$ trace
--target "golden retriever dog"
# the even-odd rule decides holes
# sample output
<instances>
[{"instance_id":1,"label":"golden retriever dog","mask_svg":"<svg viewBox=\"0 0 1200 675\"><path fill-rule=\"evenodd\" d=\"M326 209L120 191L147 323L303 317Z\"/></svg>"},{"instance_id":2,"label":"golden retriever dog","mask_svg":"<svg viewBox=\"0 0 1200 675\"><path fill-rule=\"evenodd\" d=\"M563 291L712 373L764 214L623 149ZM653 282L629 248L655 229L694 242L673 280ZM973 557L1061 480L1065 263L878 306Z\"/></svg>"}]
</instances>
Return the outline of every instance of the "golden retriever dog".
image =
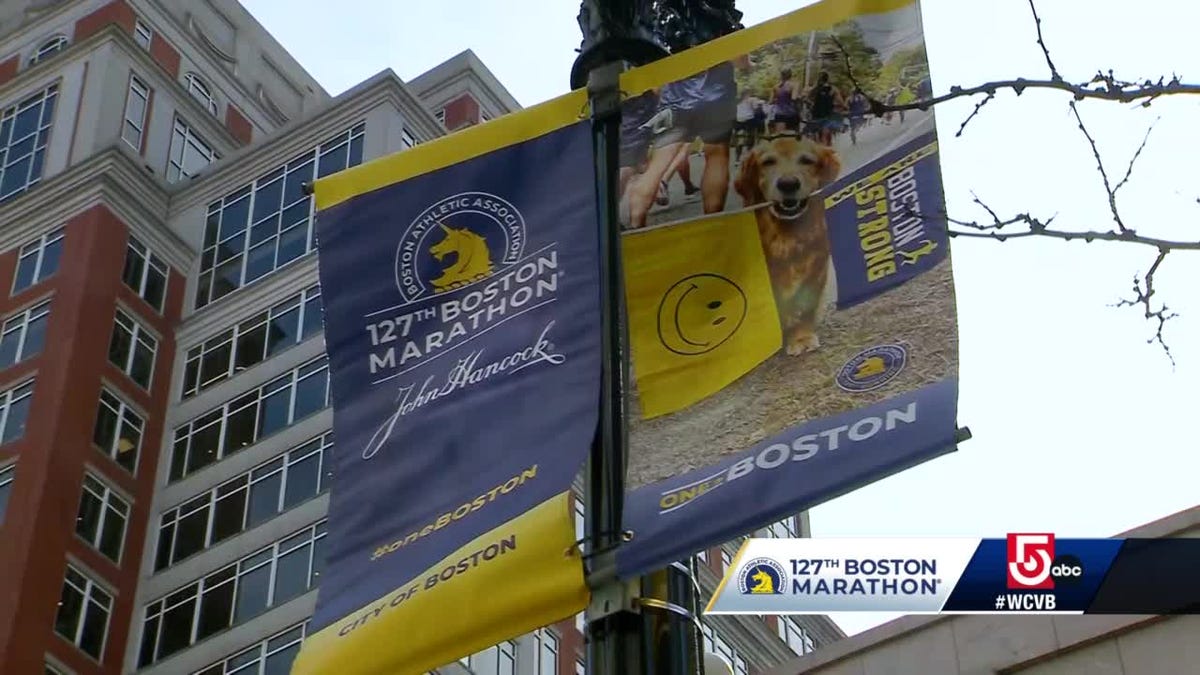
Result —
<instances>
[{"instance_id":1,"label":"golden retriever dog","mask_svg":"<svg viewBox=\"0 0 1200 675\"><path fill-rule=\"evenodd\" d=\"M823 199L819 192L838 177L842 165L833 147L791 136L762 139L744 158L734 185L745 206L767 205L755 211L760 238L766 258L783 330L784 346L789 355L799 355L820 347L816 329L823 319L827 305L836 294L830 247L826 227Z\"/></svg>"}]
</instances>

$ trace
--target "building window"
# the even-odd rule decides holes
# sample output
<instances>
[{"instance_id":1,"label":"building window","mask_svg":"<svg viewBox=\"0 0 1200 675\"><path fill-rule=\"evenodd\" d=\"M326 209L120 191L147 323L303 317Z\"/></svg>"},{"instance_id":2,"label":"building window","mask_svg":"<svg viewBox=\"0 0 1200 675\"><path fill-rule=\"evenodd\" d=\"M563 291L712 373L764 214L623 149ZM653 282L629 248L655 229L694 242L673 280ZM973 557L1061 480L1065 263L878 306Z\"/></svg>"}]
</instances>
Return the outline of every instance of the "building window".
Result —
<instances>
[{"instance_id":1,"label":"building window","mask_svg":"<svg viewBox=\"0 0 1200 675\"><path fill-rule=\"evenodd\" d=\"M0 117L0 157L5 158L0 164L0 200L8 199L23 192L41 179L46 148L52 124L58 88L56 84L6 109Z\"/></svg>"},{"instance_id":2,"label":"building window","mask_svg":"<svg viewBox=\"0 0 1200 675\"><path fill-rule=\"evenodd\" d=\"M321 521L157 600L146 606L138 668L148 666L214 634L245 622L276 606L298 597L314 587L323 568L324 554L325 522Z\"/></svg>"},{"instance_id":3,"label":"building window","mask_svg":"<svg viewBox=\"0 0 1200 675\"><path fill-rule=\"evenodd\" d=\"M28 416L34 384L34 380L30 380L0 393L0 444L10 442L21 438L24 433Z\"/></svg>"},{"instance_id":4,"label":"building window","mask_svg":"<svg viewBox=\"0 0 1200 675\"><path fill-rule=\"evenodd\" d=\"M129 504L106 485L91 475L84 474L83 488L76 525L76 533L93 547L114 562L119 563L129 514Z\"/></svg>"},{"instance_id":5,"label":"building window","mask_svg":"<svg viewBox=\"0 0 1200 675\"><path fill-rule=\"evenodd\" d=\"M60 227L23 246L20 250L14 279L13 294L18 293L50 277L57 271L60 262L65 231L64 228Z\"/></svg>"},{"instance_id":6,"label":"building window","mask_svg":"<svg viewBox=\"0 0 1200 675\"><path fill-rule=\"evenodd\" d=\"M105 643L112 606L112 595L73 567L68 564L55 622L55 631L63 637L97 660L101 660Z\"/></svg>"},{"instance_id":7,"label":"building window","mask_svg":"<svg viewBox=\"0 0 1200 675\"><path fill-rule=\"evenodd\" d=\"M439 108L435 113L435 117L438 122L444 126L446 119L446 112L445 108Z\"/></svg>"},{"instance_id":8,"label":"building window","mask_svg":"<svg viewBox=\"0 0 1200 675\"><path fill-rule=\"evenodd\" d=\"M358 124L351 129L328 139L317 147L270 172L250 184L209 205L202 251L195 307L199 309L237 289L261 278L313 250L315 243L312 198L303 192L304 183L362 163L365 124Z\"/></svg>"},{"instance_id":9,"label":"building window","mask_svg":"<svg viewBox=\"0 0 1200 675\"><path fill-rule=\"evenodd\" d=\"M797 538L798 536L795 517L790 516L770 525L767 529L767 535L772 538L779 538L783 539L792 538Z\"/></svg>"},{"instance_id":10,"label":"building window","mask_svg":"<svg viewBox=\"0 0 1200 675\"><path fill-rule=\"evenodd\" d=\"M69 45L69 39L62 35L57 35L41 43L29 60L29 65L31 66L46 60L62 51Z\"/></svg>"},{"instance_id":11,"label":"building window","mask_svg":"<svg viewBox=\"0 0 1200 675\"><path fill-rule=\"evenodd\" d=\"M274 459L219 485L179 506L168 510L161 517L154 571L160 571L188 557L255 526L324 492L329 484L331 461L332 433L327 433L305 443Z\"/></svg>"},{"instance_id":12,"label":"building window","mask_svg":"<svg viewBox=\"0 0 1200 675\"><path fill-rule=\"evenodd\" d=\"M216 99L210 88L199 76L194 73L187 73L185 77L185 86L188 92L212 115L217 116L218 110Z\"/></svg>"},{"instance_id":13,"label":"building window","mask_svg":"<svg viewBox=\"0 0 1200 675\"><path fill-rule=\"evenodd\" d=\"M64 675L64 673L53 666L49 664L44 664L44 671L45 675Z\"/></svg>"},{"instance_id":14,"label":"building window","mask_svg":"<svg viewBox=\"0 0 1200 675\"><path fill-rule=\"evenodd\" d=\"M574 616L574 624L577 631L581 634L586 634L587 623L585 611L579 613Z\"/></svg>"},{"instance_id":15,"label":"building window","mask_svg":"<svg viewBox=\"0 0 1200 675\"><path fill-rule=\"evenodd\" d=\"M730 666L735 675L748 675L748 663L708 625L703 625L703 632L706 651L716 654Z\"/></svg>"},{"instance_id":16,"label":"building window","mask_svg":"<svg viewBox=\"0 0 1200 675\"><path fill-rule=\"evenodd\" d=\"M135 20L134 35L134 39L137 44L143 48L148 50L152 40L153 32L151 28L140 19Z\"/></svg>"},{"instance_id":17,"label":"building window","mask_svg":"<svg viewBox=\"0 0 1200 675\"><path fill-rule=\"evenodd\" d=\"M173 183L185 178L193 177L219 157L209 144L192 130L188 124L178 117L175 120L169 152L166 176L167 181Z\"/></svg>"},{"instance_id":18,"label":"building window","mask_svg":"<svg viewBox=\"0 0 1200 675\"><path fill-rule=\"evenodd\" d=\"M480 110L481 122L486 122L492 119L491 115L485 111Z\"/></svg>"},{"instance_id":19,"label":"building window","mask_svg":"<svg viewBox=\"0 0 1200 675\"><path fill-rule=\"evenodd\" d=\"M118 308L115 313L114 328L110 342L108 357L110 362L128 375L135 382L145 390L150 388L157 348L158 340L127 314Z\"/></svg>"},{"instance_id":20,"label":"building window","mask_svg":"<svg viewBox=\"0 0 1200 675\"><path fill-rule=\"evenodd\" d=\"M133 150L140 153L148 108L149 94L149 88L136 77L131 76L126 101L121 137Z\"/></svg>"},{"instance_id":21,"label":"building window","mask_svg":"<svg viewBox=\"0 0 1200 675\"><path fill-rule=\"evenodd\" d=\"M188 350L186 354L182 398L186 399L306 340L322 330L323 313L319 286L313 286L285 300Z\"/></svg>"},{"instance_id":22,"label":"building window","mask_svg":"<svg viewBox=\"0 0 1200 675\"><path fill-rule=\"evenodd\" d=\"M144 425L143 418L124 402L106 389L101 389L97 417L94 429L93 440L95 444L118 464L133 474L136 469Z\"/></svg>"},{"instance_id":23,"label":"building window","mask_svg":"<svg viewBox=\"0 0 1200 675\"><path fill-rule=\"evenodd\" d=\"M9 497L15 477L15 463L0 469L0 524L3 524Z\"/></svg>"},{"instance_id":24,"label":"building window","mask_svg":"<svg viewBox=\"0 0 1200 675\"><path fill-rule=\"evenodd\" d=\"M728 570L732 563L732 554L723 548L721 550L721 573L724 575Z\"/></svg>"},{"instance_id":25,"label":"building window","mask_svg":"<svg viewBox=\"0 0 1200 675\"><path fill-rule=\"evenodd\" d=\"M402 143L405 149L414 147L417 143L414 135L405 127L402 131Z\"/></svg>"},{"instance_id":26,"label":"building window","mask_svg":"<svg viewBox=\"0 0 1200 675\"><path fill-rule=\"evenodd\" d=\"M475 675L516 675L515 664L516 644L511 641L505 641L475 654L460 658L459 662L470 669Z\"/></svg>"},{"instance_id":27,"label":"building window","mask_svg":"<svg viewBox=\"0 0 1200 675\"><path fill-rule=\"evenodd\" d=\"M288 673L300 649L301 643L306 636L309 624L305 623L289 628L194 674L195 675L274 675Z\"/></svg>"},{"instance_id":28,"label":"building window","mask_svg":"<svg viewBox=\"0 0 1200 675\"><path fill-rule=\"evenodd\" d=\"M168 265L137 239L130 236L122 276L124 283L158 312L162 312L169 273Z\"/></svg>"},{"instance_id":29,"label":"building window","mask_svg":"<svg viewBox=\"0 0 1200 675\"><path fill-rule=\"evenodd\" d=\"M44 344L50 306L50 301L45 301L6 320L0 330L0 369L32 357L40 353Z\"/></svg>"},{"instance_id":30,"label":"building window","mask_svg":"<svg viewBox=\"0 0 1200 675\"><path fill-rule=\"evenodd\" d=\"M803 655L814 651L815 647L814 642L804 629L799 626L794 620L786 616L778 616L777 621L777 629L780 639L784 642L798 655Z\"/></svg>"},{"instance_id":31,"label":"building window","mask_svg":"<svg viewBox=\"0 0 1200 675\"><path fill-rule=\"evenodd\" d=\"M558 675L558 637L547 628L541 628L534 634L537 640L538 658L537 675Z\"/></svg>"},{"instance_id":32,"label":"building window","mask_svg":"<svg viewBox=\"0 0 1200 675\"><path fill-rule=\"evenodd\" d=\"M582 660L577 660L575 669L576 675L586 675L587 671L585 664Z\"/></svg>"},{"instance_id":33,"label":"building window","mask_svg":"<svg viewBox=\"0 0 1200 675\"><path fill-rule=\"evenodd\" d=\"M262 386L240 396L176 429L169 478L173 483L305 418L327 407L329 403L329 380L327 359L323 356L302 365Z\"/></svg>"},{"instance_id":34,"label":"building window","mask_svg":"<svg viewBox=\"0 0 1200 675\"><path fill-rule=\"evenodd\" d=\"M700 561L707 565L709 560L708 552L707 548L698 552L696 556Z\"/></svg>"}]
</instances>

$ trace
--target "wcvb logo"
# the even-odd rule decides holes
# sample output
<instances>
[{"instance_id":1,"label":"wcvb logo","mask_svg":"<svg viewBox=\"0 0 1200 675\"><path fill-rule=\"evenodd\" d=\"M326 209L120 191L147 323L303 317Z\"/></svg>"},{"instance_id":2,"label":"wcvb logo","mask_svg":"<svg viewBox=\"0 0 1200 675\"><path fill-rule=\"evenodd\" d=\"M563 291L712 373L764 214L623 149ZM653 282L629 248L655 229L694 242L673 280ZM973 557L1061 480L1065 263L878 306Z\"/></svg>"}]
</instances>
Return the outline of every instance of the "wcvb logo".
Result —
<instances>
[{"instance_id":1,"label":"wcvb logo","mask_svg":"<svg viewBox=\"0 0 1200 675\"><path fill-rule=\"evenodd\" d=\"M1008 533L1007 538L1007 588L1012 589L1054 589L1054 580L1051 575L1055 550L1055 539L1053 534L1043 533Z\"/></svg>"},{"instance_id":2,"label":"wcvb logo","mask_svg":"<svg viewBox=\"0 0 1200 675\"><path fill-rule=\"evenodd\" d=\"M1083 562L1075 555L1055 555L1055 535L1048 533L1009 533L1007 537L1007 588L1033 590L1040 589L1053 589L1059 586L1075 586L1083 580Z\"/></svg>"}]
</instances>

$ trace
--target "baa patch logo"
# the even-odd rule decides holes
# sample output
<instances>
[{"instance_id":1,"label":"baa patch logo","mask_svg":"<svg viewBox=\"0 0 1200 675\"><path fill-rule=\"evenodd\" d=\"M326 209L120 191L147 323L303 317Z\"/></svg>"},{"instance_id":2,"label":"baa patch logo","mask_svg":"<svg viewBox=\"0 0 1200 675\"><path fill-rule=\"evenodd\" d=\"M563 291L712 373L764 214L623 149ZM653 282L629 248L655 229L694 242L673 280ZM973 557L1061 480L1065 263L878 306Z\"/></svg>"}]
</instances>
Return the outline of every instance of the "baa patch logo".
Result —
<instances>
[{"instance_id":1,"label":"baa patch logo","mask_svg":"<svg viewBox=\"0 0 1200 675\"><path fill-rule=\"evenodd\" d=\"M835 379L839 387L848 392L859 393L871 391L882 387L891 381L904 369L907 359L907 349L901 344L887 344L869 348L852 357L838 372Z\"/></svg>"},{"instance_id":2,"label":"baa patch logo","mask_svg":"<svg viewBox=\"0 0 1200 675\"><path fill-rule=\"evenodd\" d=\"M464 192L440 200L427 208L410 223L403 233L396 254L396 283L404 301L410 303L426 297L442 294L487 278L501 270L518 262L522 258L526 242L524 217L515 206L501 197L486 192Z\"/></svg>"},{"instance_id":3,"label":"baa patch logo","mask_svg":"<svg viewBox=\"0 0 1200 675\"><path fill-rule=\"evenodd\" d=\"M739 575L739 591L745 595L778 595L783 594L787 579L786 573L782 565L772 559L763 557L754 559L746 563L742 568Z\"/></svg>"}]
</instances>

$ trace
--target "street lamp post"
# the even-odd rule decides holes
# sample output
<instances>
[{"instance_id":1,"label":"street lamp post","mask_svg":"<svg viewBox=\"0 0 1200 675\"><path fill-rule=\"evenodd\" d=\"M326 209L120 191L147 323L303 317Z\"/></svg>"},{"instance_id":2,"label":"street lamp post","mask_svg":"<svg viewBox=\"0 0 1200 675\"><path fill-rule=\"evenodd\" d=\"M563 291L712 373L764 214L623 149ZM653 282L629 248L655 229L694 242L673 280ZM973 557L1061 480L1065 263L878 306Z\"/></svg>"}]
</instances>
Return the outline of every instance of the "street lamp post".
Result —
<instances>
[{"instance_id":1,"label":"street lamp post","mask_svg":"<svg viewBox=\"0 0 1200 675\"><path fill-rule=\"evenodd\" d=\"M703 670L696 624L698 594L694 587L694 570L669 569L630 585L616 580L614 553L623 540L622 517L628 437L627 426L628 345L621 266L617 184L621 118L619 76L626 67L642 65L740 29L741 13L734 8L734 0L582 0L578 21L584 39L571 72L571 89L587 86L592 118L597 214L601 265L602 387L600 422L588 461L585 499L587 534L588 577L593 596L587 629L589 672L593 675L689 675ZM652 618L638 614L642 607L655 607L670 613Z\"/></svg>"}]
</instances>

